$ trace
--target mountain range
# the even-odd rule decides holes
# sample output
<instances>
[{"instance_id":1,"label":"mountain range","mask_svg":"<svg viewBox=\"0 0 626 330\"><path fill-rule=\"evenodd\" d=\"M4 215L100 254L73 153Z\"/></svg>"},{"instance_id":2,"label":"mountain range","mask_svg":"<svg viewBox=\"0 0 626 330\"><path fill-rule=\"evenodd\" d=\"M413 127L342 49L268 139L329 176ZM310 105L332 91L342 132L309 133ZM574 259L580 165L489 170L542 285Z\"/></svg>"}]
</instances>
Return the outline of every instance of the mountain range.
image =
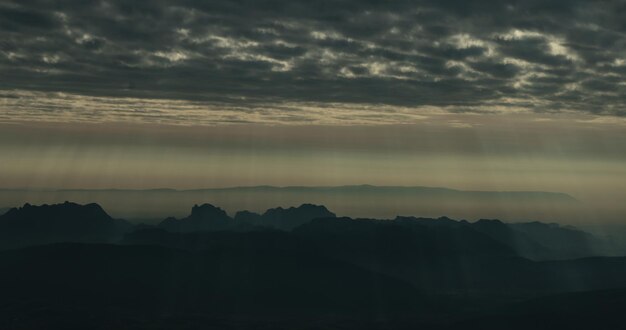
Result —
<instances>
[{"instance_id":1,"label":"mountain range","mask_svg":"<svg viewBox=\"0 0 626 330\"><path fill-rule=\"evenodd\" d=\"M11 208L0 216L0 248L19 247L59 242L100 242L109 243L120 239L124 233L132 229L133 225L125 220L115 219L109 216L99 205L94 203L82 205L66 202L61 204L35 206L28 203L19 208Z\"/></svg>"},{"instance_id":2,"label":"mountain range","mask_svg":"<svg viewBox=\"0 0 626 330\"><path fill-rule=\"evenodd\" d=\"M304 328L391 329L401 328L464 329L528 328L527 317L544 321L533 325L537 329L550 329L559 324L575 327L590 324L593 317L601 316L613 323L622 316L618 308L600 309L596 304L603 299L626 308L626 257L605 257L601 239L575 228L537 222L508 224L498 220L458 221L446 217L430 218L401 216L387 220L338 217L322 205L305 204L295 207L270 209L263 213L237 212L233 218L219 207L209 204L194 205L188 217L165 219L157 225L136 224L110 217L98 204L66 203L15 208L0 217L0 292L0 328L38 329L43 327L53 329L81 328L86 324L96 324L101 328L155 329L182 328L194 329L217 328L244 329L270 323L277 329ZM554 304L572 304L572 310L554 308Z\"/></svg>"},{"instance_id":3,"label":"mountain range","mask_svg":"<svg viewBox=\"0 0 626 330\"><path fill-rule=\"evenodd\" d=\"M21 205L26 202L35 203L61 202L69 200L81 203L98 202L116 217L151 223L155 223L169 216L181 218L187 214L190 205L196 204L200 205L209 201L234 215L239 209L261 213L278 205L287 206L308 203L326 206L337 213L354 217L392 218L398 215L420 214L432 217L446 216L469 219L494 218L518 222L527 219L573 223L581 222L584 205L571 196L563 193L535 191L469 191L445 188L413 186L388 186L354 185L352 186L314 187L290 186L286 187L262 186L183 190L165 189L130 190L118 189L35 190L27 189L0 189L0 205Z\"/></svg>"},{"instance_id":4,"label":"mountain range","mask_svg":"<svg viewBox=\"0 0 626 330\"><path fill-rule=\"evenodd\" d=\"M168 217L156 225L134 224L125 220L112 218L98 205L94 203L84 205L68 202L60 204L35 206L27 204L20 208L12 208L0 217L0 248L7 248L59 242L87 242L110 243L119 241L125 234L142 229L157 228L176 233L185 233L207 231L255 231L269 229L299 232L303 228L320 226L320 221L311 221L317 219L326 221L324 230L331 231L340 228L339 224L354 223L355 231L368 227L372 223L381 224L380 229L392 225L419 232L438 230L480 234L505 246L520 256L535 260L578 258L599 255L613 254L608 244L599 238L575 228L537 222L507 224L499 220L482 219L475 222L459 221L444 217L434 219L399 216L391 220L358 219L354 222L349 222L350 218L337 219L335 214L322 205L305 204L295 207L269 209L261 214L248 211L239 211L232 218L222 209L210 204L194 205L189 215L180 219Z\"/></svg>"}]
</instances>

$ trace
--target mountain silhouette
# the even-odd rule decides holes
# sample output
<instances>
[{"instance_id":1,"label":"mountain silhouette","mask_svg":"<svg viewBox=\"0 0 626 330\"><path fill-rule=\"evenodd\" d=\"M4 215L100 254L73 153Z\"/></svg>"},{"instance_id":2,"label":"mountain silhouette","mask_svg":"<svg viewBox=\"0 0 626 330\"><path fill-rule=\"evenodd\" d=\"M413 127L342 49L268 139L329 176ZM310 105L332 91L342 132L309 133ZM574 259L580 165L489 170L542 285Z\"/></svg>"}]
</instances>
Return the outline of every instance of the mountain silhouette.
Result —
<instances>
[{"instance_id":1,"label":"mountain silhouette","mask_svg":"<svg viewBox=\"0 0 626 330\"><path fill-rule=\"evenodd\" d=\"M618 287L626 283L626 259L612 258L591 258L566 261L547 261L537 262L521 257L514 248L474 229L468 224L444 218L415 220L403 219L399 221L343 218L319 218L295 228L292 232L273 229L246 231L205 231L185 233L176 233L156 228L139 230L126 235L121 243L127 245L154 245L191 251L227 251L241 249L253 250L260 254L269 253L289 254L298 251L304 255L313 255L343 262L408 283L424 292L434 293L443 292L459 294L467 292L531 294L560 292Z\"/></svg>"},{"instance_id":2,"label":"mountain silhouette","mask_svg":"<svg viewBox=\"0 0 626 330\"><path fill-rule=\"evenodd\" d=\"M466 281L479 276L480 264L518 257L512 248L468 227L446 219L429 219L426 226L421 220L413 221L403 219L399 221L366 219L334 218L314 220L295 229L294 234L315 242L324 253L334 258L354 264L364 268L398 278L426 291L447 291L460 292L474 286Z\"/></svg>"},{"instance_id":3,"label":"mountain silhouette","mask_svg":"<svg viewBox=\"0 0 626 330\"><path fill-rule=\"evenodd\" d=\"M218 207L208 204L203 204L199 206L195 205L192 209L191 214L187 217L180 219L170 217L162 221L158 226L172 232L189 232L210 231L233 230L239 231L252 230L256 230L262 228L274 228L284 230L290 230L300 225L317 218L335 217L335 214L329 211L326 207L312 204L303 204L297 207L290 207L285 209L281 207L269 209L261 215L250 211L241 211L237 212L234 218L229 217L225 211Z\"/></svg>"},{"instance_id":4,"label":"mountain silhouette","mask_svg":"<svg viewBox=\"0 0 626 330\"><path fill-rule=\"evenodd\" d=\"M208 202L232 212L231 216L235 216L235 211L248 210L262 214L266 209L278 206L288 207L309 203L324 205L335 213L356 215L363 217L392 218L399 214L415 215L424 214L446 215L457 218L464 217L475 219L490 217L504 219L514 218L547 221L575 222L581 220L583 216L579 211L585 207L570 195L556 192L528 191L468 191L434 187L353 185L351 186L299 186L258 186L184 190L166 189L147 189L143 190L123 189L81 189L41 190L36 191L25 189L0 190L0 202L10 206L17 200L29 201L34 198L41 202L60 199L84 203L95 200L107 206L107 211L131 220L164 219L170 215L180 219L188 215L179 210L187 210L195 201Z\"/></svg>"},{"instance_id":5,"label":"mountain silhouette","mask_svg":"<svg viewBox=\"0 0 626 330\"><path fill-rule=\"evenodd\" d=\"M66 202L61 204L34 206L27 203L19 208L12 208L0 217L0 248L10 248L56 242L113 242L119 240L124 233L132 228L131 224L126 221L112 218L96 203L81 205L74 203Z\"/></svg>"},{"instance_id":6,"label":"mountain silhouette","mask_svg":"<svg viewBox=\"0 0 626 330\"><path fill-rule=\"evenodd\" d=\"M0 215L3 215L11 209L13 208L9 207L3 207L1 208L0 209Z\"/></svg>"},{"instance_id":7,"label":"mountain silhouette","mask_svg":"<svg viewBox=\"0 0 626 330\"><path fill-rule=\"evenodd\" d=\"M534 294L626 287L626 258L594 257L579 259L536 262L522 257L512 243L500 241L476 229L469 223L444 218L436 219L403 219L399 221L339 218L316 219L295 229L293 233L315 243L318 248L329 257L351 263L363 268L403 280L426 292L446 292L459 294L468 292Z\"/></svg>"},{"instance_id":8,"label":"mountain silhouette","mask_svg":"<svg viewBox=\"0 0 626 330\"><path fill-rule=\"evenodd\" d=\"M601 248L602 243L597 238L590 234L572 227L566 227L552 223L548 223L534 222L518 223L508 224L508 226L518 233L518 236L525 235L534 241L538 242L552 251L548 256L542 259L553 259L555 255L560 259L579 258L594 255L599 255L603 252Z\"/></svg>"},{"instance_id":9,"label":"mountain silhouette","mask_svg":"<svg viewBox=\"0 0 626 330\"><path fill-rule=\"evenodd\" d=\"M175 232L188 232L214 230L224 230L229 228L234 225L233 220L229 217L225 211L218 207L209 204L193 205L190 215L179 220L174 218L167 218L159 224L159 227Z\"/></svg>"},{"instance_id":10,"label":"mountain silhouette","mask_svg":"<svg viewBox=\"0 0 626 330\"><path fill-rule=\"evenodd\" d=\"M240 223L255 224L262 224L263 222L263 216L257 213L245 210L243 211L239 211L235 214L234 219L236 221Z\"/></svg>"},{"instance_id":11,"label":"mountain silhouette","mask_svg":"<svg viewBox=\"0 0 626 330\"><path fill-rule=\"evenodd\" d=\"M525 233L517 231L508 224L506 224L499 220L483 219L467 225L480 232L483 233L496 240L511 247L521 256L535 260L550 259L559 259L563 256L556 255L556 252L535 240Z\"/></svg>"},{"instance_id":12,"label":"mountain silhouette","mask_svg":"<svg viewBox=\"0 0 626 330\"><path fill-rule=\"evenodd\" d=\"M336 215L330 211L324 206L309 204L303 204L298 207L290 207L285 209L281 207L269 209L261 215L247 211L238 212L235 217L236 222L248 223L253 225L266 226L286 230L290 230L298 226L318 218L326 218L335 217Z\"/></svg>"},{"instance_id":13,"label":"mountain silhouette","mask_svg":"<svg viewBox=\"0 0 626 330\"><path fill-rule=\"evenodd\" d=\"M504 248L497 251L512 250L516 255L535 260L547 260L577 258L599 255L606 249L606 243L591 235L575 228L537 222L508 224L497 220L483 219L475 222L459 221L444 217L436 219L398 216L393 220L387 220L379 224L397 225L415 232L422 232L426 235L425 242L432 238L432 230L462 232L465 236L481 234L483 243L489 241L500 243ZM35 206L27 204L20 208L12 208L0 217L0 248L16 247L59 242L116 242L128 231L154 227L141 224L134 226L123 220L113 219L97 204L80 205L75 203L66 202L62 204ZM337 217L324 206L309 204L286 208L281 207L269 209L262 214L245 211L237 212L233 219L222 209L211 204L193 205L190 215L181 219L167 218L156 226L172 232L231 231L250 231L276 229L291 231L316 219L333 219ZM339 221L323 229L331 231L346 225L343 221ZM371 225L360 219L355 233ZM450 239L450 244L458 245L460 241L450 238L444 238L440 243ZM380 225L376 228L387 230L387 226Z\"/></svg>"},{"instance_id":14,"label":"mountain silhouette","mask_svg":"<svg viewBox=\"0 0 626 330\"><path fill-rule=\"evenodd\" d=\"M603 245L598 239L592 235L572 227L564 227L557 224L547 224L538 222L518 223L505 223L496 219L481 219L475 222L470 222L463 220L459 221L444 217L436 219L427 218L405 217L397 216L395 222L407 224L413 223L429 227L448 227L455 228L468 227L489 237L511 248L520 256L535 260L545 260L579 258L599 255Z\"/></svg>"},{"instance_id":15,"label":"mountain silhouette","mask_svg":"<svg viewBox=\"0 0 626 330\"><path fill-rule=\"evenodd\" d=\"M535 328L544 329L556 324L575 328L579 325L592 325L594 317L604 317L615 325L626 305L623 290L626 286L626 257L591 257L571 259L570 256L593 256L596 237L573 228L535 222L510 224L498 220L460 221L449 218L396 217L392 220L339 218L323 206L304 204L298 207L269 209L262 214L241 211L232 218L222 209L210 204L194 205L189 216L181 219L167 218L158 225L134 225L111 217L97 204L81 205L67 202L62 204L35 206L27 204L0 216L0 239L6 250L0 251L0 328L40 329L99 328L153 329L258 328L270 323L277 329L305 328L384 329L472 329L529 328L532 320L540 322ZM604 312L600 306L605 298L615 305Z\"/></svg>"}]
</instances>

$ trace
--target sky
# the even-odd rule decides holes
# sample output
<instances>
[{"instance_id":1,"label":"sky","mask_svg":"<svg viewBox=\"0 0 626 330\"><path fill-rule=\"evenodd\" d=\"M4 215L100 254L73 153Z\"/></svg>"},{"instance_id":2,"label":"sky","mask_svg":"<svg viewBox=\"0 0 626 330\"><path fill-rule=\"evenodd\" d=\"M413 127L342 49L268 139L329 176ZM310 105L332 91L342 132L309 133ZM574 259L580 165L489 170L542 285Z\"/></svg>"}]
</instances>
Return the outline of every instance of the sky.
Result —
<instances>
[{"instance_id":1,"label":"sky","mask_svg":"<svg viewBox=\"0 0 626 330\"><path fill-rule=\"evenodd\" d=\"M137 189L168 188L181 189L265 185L333 186L359 184L445 187L468 190L523 191L548 191L568 193L595 212L594 222L626 222L626 109L626 1L296 1L8 1L0 5L0 188L57 189Z\"/></svg>"}]
</instances>

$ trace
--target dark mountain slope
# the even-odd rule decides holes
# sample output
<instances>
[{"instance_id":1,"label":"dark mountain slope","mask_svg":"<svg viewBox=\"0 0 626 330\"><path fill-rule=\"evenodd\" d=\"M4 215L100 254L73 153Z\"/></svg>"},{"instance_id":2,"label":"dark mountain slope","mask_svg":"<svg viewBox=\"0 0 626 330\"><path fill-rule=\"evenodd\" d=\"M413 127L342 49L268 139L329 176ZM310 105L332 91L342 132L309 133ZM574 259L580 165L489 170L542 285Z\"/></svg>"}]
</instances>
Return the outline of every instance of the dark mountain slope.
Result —
<instances>
[{"instance_id":1,"label":"dark mountain slope","mask_svg":"<svg viewBox=\"0 0 626 330\"><path fill-rule=\"evenodd\" d=\"M509 224L496 219L492 220L484 219L471 223L463 220L458 221L443 217L437 219L409 217L398 217L394 220L400 224L417 224L429 227L443 227L458 228L464 226L484 234L497 241L512 248L518 255L535 260L547 260L580 258L601 255L603 248L602 242L592 235L574 228L560 226L556 224L547 224L538 222L518 223Z\"/></svg>"},{"instance_id":2,"label":"dark mountain slope","mask_svg":"<svg viewBox=\"0 0 626 330\"><path fill-rule=\"evenodd\" d=\"M438 219L401 217L391 220L337 218L323 207L304 205L298 208L268 210L264 215L241 213L233 220L222 209L206 204L193 208L190 216L180 220L168 219L159 227L137 226L115 245L64 243L0 251L0 329L81 329L85 328L116 329L241 329L270 324L269 328L338 328L355 329L444 328L462 319L469 329L510 328L510 324L531 328L527 318L561 326L568 316L589 326L592 318L583 318L585 307L594 315L615 317L615 313L606 314L586 300L601 304L600 298L581 298L574 315L551 304L567 304L567 299L549 295L595 290L616 290L626 287L626 258L602 257L554 261L534 261L520 256L552 256L566 253L554 250L549 239L574 245L587 237L572 229L542 224L508 225L496 220L483 220L473 223L443 217ZM20 244L40 244L51 241L103 242L118 237L128 226L127 222L113 220L98 205L65 204L15 209L0 218L0 225L13 231L1 232L6 243L15 237ZM302 223L291 231L270 228L267 223L285 228ZM626 304L618 295L612 301L623 308ZM329 213L327 218L314 218Z\"/></svg>"},{"instance_id":3,"label":"dark mountain slope","mask_svg":"<svg viewBox=\"0 0 626 330\"><path fill-rule=\"evenodd\" d=\"M237 231L256 230L262 228L274 228L284 230L290 230L313 219L318 218L333 217L336 215L329 211L323 206L308 204L303 204L298 207L292 207L285 209L281 207L269 209L262 215L247 211L243 211L237 212L234 219L228 216L225 211L218 207L208 204L194 206L190 215L179 220L174 218L167 218L159 224L159 227L172 232L184 232L219 231L229 230L230 231Z\"/></svg>"},{"instance_id":4,"label":"dark mountain slope","mask_svg":"<svg viewBox=\"0 0 626 330\"><path fill-rule=\"evenodd\" d=\"M338 218L340 219L317 219L295 229L294 234L309 240L328 256L403 280L422 290L435 293L493 293L504 292L531 296L546 293L611 288L626 286L626 258L592 258L567 261L535 262L519 257L515 249L465 224L447 219L439 220L414 220L404 219L397 221Z\"/></svg>"},{"instance_id":5,"label":"dark mountain slope","mask_svg":"<svg viewBox=\"0 0 626 330\"><path fill-rule=\"evenodd\" d=\"M132 225L125 221L111 218L98 204L79 205L74 203L66 202L62 204L34 206L27 204L20 208L13 208L0 217L0 248L11 248L56 242L111 242L119 240L125 232L131 229Z\"/></svg>"},{"instance_id":6,"label":"dark mountain slope","mask_svg":"<svg viewBox=\"0 0 626 330\"><path fill-rule=\"evenodd\" d=\"M154 246L126 246L71 244L57 244L0 252L0 327L28 325L32 327L54 324L57 313L75 312L74 318L63 318L63 322L122 324L127 325L139 320L175 315L187 320L197 315L212 316L242 315L242 322L248 317L272 317L283 320L291 315L317 316L320 312L335 315L359 315L364 318L407 314L412 315L417 311L427 312L430 307L424 306L419 293L406 284L347 264L311 254L306 251L269 248L262 251L247 247L233 248L216 247L200 252L193 252Z\"/></svg>"},{"instance_id":7,"label":"dark mountain slope","mask_svg":"<svg viewBox=\"0 0 626 330\"><path fill-rule=\"evenodd\" d=\"M208 204L203 204L199 206L195 204L192 208L191 213L188 217L179 220L174 218L167 218L158 225L160 227L173 232L190 232L197 231L220 230L225 230L233 227L234 223L232 219L227 215L225 211L218 207Z\"/></svg>"},{"instance_id":8,"label":"dark mountain slope","mask_svg":"<svg viewBox=\"0 0 626 330\"><path fill-rule=\"evenodd\" d=\"M124 245L154 245L186 250L193 251L240 249L248 249L257 251L259 253L282 253L286 251L298 251L298 253L319 253L319 250L310 242L299 238L287 232L273 229L233 232L235 231L210 231L186 233L174 233L161 229L156 228L152 229L143 229L128 234L119 242Z\"/></svg>"},{"instance_id":9,"label":"dark mountain slope","mask_svg":"<svg viewBox=\"0 0 626 330\"><path fill-rule=\"evenodd\" d=\"M563 259L578 258L596 255L600 255L603 252L601 248L602 244L599 239L590 234L572 227L565 227L554 223L529 222L525 223L516 223L508 224L509 227L518 233L518 237L524 235L536 242L540 242L544 246L551 250L553 256L558 256L558 259ZM550 256L543 258L547 260Z\"/></svg>"},{"instance_id":10,"label":"dark mountain slope","mask_svg":"<svg viewBox=\"0 0 626 330\"><path fill-rule=\"evenodd\" d=\"M290 230L298 226L306 223L314 219L321 218L332 218L336 215L323 206L310 204L303 204L298 207L283 208L281 207L269 209L261 215L247 211L238 212L235 217L236 221L253 225L271 227L284 230Z\"/></svg>"},{"instance_id":11,"label":"dark mountain slope","mask_svg":"<svg viewBox=\"0 0 626 330\"><path fill-rule=\"evenodd\" d=\"M13 208L9 207L0 207L0 215L3 215L11 209Z\"/></svg>"},{"instance_id":12,"label":"dark mountain slope","mask_svg":"<svg viewBox=\"0 0 626 330\"><path fill-rule=\"evenodd\" d=\"M492 311L487 312L483 316L460 322L449 328L451 330L480 329L485 330L508 329L516 330L537 329L570 329L574 330L601 329L625 329L626 317L623 312L626 305L626 289L616 289L614 290L607 290L569 293L535 298L519 303L505 305Z\"/></svg>"}]
</instances>

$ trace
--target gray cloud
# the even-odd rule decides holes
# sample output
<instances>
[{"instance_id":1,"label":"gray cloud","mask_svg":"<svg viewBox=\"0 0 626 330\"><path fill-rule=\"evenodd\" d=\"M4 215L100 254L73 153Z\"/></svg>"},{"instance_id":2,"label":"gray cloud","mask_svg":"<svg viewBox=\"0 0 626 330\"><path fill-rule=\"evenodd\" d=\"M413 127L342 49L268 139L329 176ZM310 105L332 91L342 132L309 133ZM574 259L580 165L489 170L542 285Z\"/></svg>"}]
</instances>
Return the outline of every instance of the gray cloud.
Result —
<instances>
[{"instance_id":1,"label":"gray cloud","mask_svg":"<svg viewBox=\"0 0 626 330\"><path fill-rule=\"evenodd\" d=\"M4 1L0 7L0 88L7 90L57 91L101 97L164 98L178 100L210 102L231 107L253 105L257 108L267 105L294 102L379 104L410 107L436 106L452 109L479 109L482 104L521 107L535 111L575 110L597 114L626 115L626 23L626 4L622 1L384 1L380 0L310 1L116 1L42 1Z\"/></svg>"}]
</instances>

